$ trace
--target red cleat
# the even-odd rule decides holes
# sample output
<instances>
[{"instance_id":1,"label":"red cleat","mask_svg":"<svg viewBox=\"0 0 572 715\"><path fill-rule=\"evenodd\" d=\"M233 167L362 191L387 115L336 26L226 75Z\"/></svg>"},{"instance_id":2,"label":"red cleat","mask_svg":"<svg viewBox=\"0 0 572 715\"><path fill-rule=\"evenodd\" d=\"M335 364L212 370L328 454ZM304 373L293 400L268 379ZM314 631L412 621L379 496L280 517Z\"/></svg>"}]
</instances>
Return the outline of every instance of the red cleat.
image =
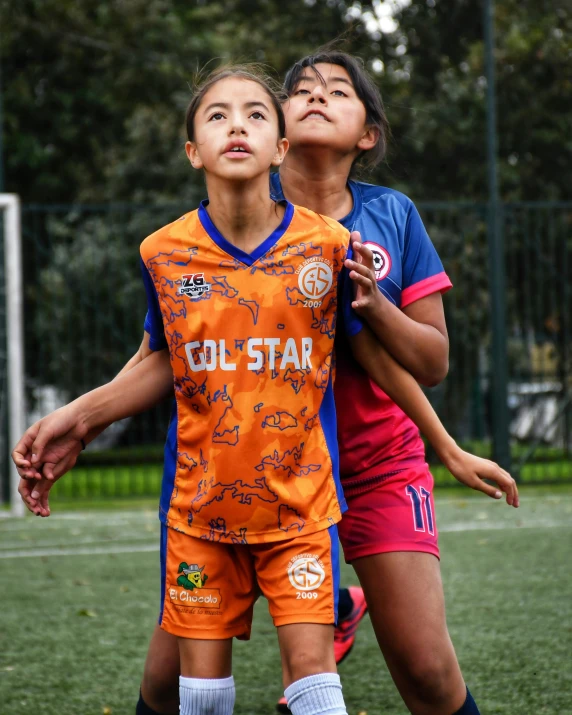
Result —
<instances>
[{"instance_id":1,"label":"red cleat","mask_svg":"<svg viewBox=\"0 0 572 715\"><path fill-rule=\"evenodd\" d=\"M336 664L340 664L349 654L354 644L357 630L359 624L367 612L367 606L365 600L363 589L359 587L350 587L348 588L353 604L353 608L349 615L344 619L339 621L334 632L334 651Z\"/></svg>"},{"instance_id":2,"label":"red cleat","mask_svg":"<svg viewBox=\"0 0 572 715\"><path fill-rule=\"evenodd\" d=\"M278 713L282 713L284 715L291 715L291 711L288 707L286 697L282 696L279 700L276 705L276 709Z\"/></svg>"}]
</instances>

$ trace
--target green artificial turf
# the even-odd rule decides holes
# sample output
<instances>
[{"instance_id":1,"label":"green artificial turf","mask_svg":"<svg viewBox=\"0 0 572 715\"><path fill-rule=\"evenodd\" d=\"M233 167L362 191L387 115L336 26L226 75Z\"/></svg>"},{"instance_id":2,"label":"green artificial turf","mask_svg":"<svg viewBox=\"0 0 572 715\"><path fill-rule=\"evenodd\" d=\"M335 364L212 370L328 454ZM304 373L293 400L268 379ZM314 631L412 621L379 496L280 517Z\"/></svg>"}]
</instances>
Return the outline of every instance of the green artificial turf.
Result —
<instances>
[{"instance_id":1,"label":"green artificial turf","mask_svg":"<svg viewBox=\"0 0 572 715\"><path fill-rule=\"evenodd\" d=\"M0 590L2 597L0 628L0 712L4 715L22 715L29 712L54 715L132 715L148 641L159 607L158 525L154 510L62 512L55 506L51 518L0 519ZM572 489L524 489L519 511L470 492L437 491L436 501L449 626L465 676L483 715L571 714L572 673L568 662L572 646L572 570L569 565L572 542ZM266 602L262 598L256 606L252 641L235 643L234 673L237 683L237 715L271 715L280 689L279 656ZM368 618L362 623L352 655L340 668L349 715L400 715L406 712L384 666ZM356 583L351 567L343 566L343 582Z\"/></svg>"}]
</instances>

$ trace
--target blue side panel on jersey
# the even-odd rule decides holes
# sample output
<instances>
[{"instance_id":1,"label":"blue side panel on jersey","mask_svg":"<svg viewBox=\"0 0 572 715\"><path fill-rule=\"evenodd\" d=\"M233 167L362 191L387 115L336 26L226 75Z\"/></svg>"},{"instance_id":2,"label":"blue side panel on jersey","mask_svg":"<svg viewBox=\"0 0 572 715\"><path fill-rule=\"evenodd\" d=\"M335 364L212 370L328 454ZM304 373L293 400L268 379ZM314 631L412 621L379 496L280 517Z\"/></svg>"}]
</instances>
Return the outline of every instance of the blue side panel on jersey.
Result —
<instances>
[{"instance_id":1,"label":"blue side panel on jersey","mask_svg":"<svg viewBox=\"0 0 572 715\"><path fill-rule=\"evenodd\" d=\"M328 532L331 540L331 558L334 595L334 612L335 622L337 625L338 615L339 596L340 582L340 562L339 541L337 524L328 528Z\"/></svg>"},{"instance_id":2,"label":"blue side panel on jersey","mask_svg":"<svg viewBox=\"0 0 572 715\"><path fill-rule=\"evenodd\" d=\"M351 306L354 298L354 287L347 268L343 267L340 273L338 281L338 316L342 317L341 324L347 337L352 337L358 334L364 328L364 322Z\"/></svg>"},{"instance_id":3,"label":"blue side panel on jersey","mask_svg":"<svg viewBox=\"0 0 572 715\"><path fill-rule=\"evenodd\" d=\"M163 349L167 347L167 342L164 332L163 317L160 309L158 297L155 286L147 268L142 258L140 262L143 281L147 297L148 310L145 319L144 330L149 333L150 337L149 345L151 350L156 351Z\"/></svg>"},{"instance_id":4,"label":"blue side panel on jersey","mask_svg":"<svg viewBox=\"0 0 572 715\"><path fill-rule=\"evenodd\" d=\"M328 450L332 464L332 469L336 487L336 491L342 514L347 510L347 506L343 492L339 472L339 456L337 436L337 425L333 386L332 372L330 372L329 382L319 411L319 417L325 436Z\"/></svg>"},{"instance_id":5,"label":"blue side panel on jersey","mask_svg":"<svg viewBox=\"0 0 572 715\"><path fill-rule=\"evenodd\" d=\"M158 622L161 626L164 608L166 584L166 572L167 550L168 528L163 524L161 525L160 546L160 563L161 595L160 611Z\"/></svg>"},{"instance_id":6,"label":"blue side panel on jersey","mask_svg":"<svg viewBox=\"0 0 572 715\"><path fill-rule=\"evenodd\" d=\"M164 464L160 503L160 518L163 523L169 510L171 498L173 492L177 463L177 446L178 416L176 399L174 400L171 417L164 450Z\"/></svg>"},{"instance_id":7,"label":"blue side panel on jersey","mask_svg":"<svg viewBox=\"0 0 572 715\"><path fill-rule=\"evenodd\" d=\"M220 232L213 223L206 209L209 200L203 200L198 210L198 215L201 223L212 240L223 250L237 260L248 266L252 265L260 258L267 253L288 229L292 220L294 212L294 208L292 204L286 201L286 207L284 215L280 224L251 254L247 253L228 241Z\"/></svg>"},{"instance_id":8,"label":"blue side panel on jersey","mask_svg":"<svg viewBox=\"0 0 572 715\"><path fill-rule=\"evenodd\" d=\"M152 327L152 319L149 310L147 310L147 312L145 316L144 325L144 331L150 333L151 333Z\"/></svg>"},{"instance_id":9,"label":"blue side panel on jersey","mask_svg":"<svg viewBox=\"0 0 572 715\"><path fill-rule=\"evenodd\" d=\"M275 201L281 201L286 200L281 185L280 176L278 172L275 172L270 174L270 194L271 198Z\"/></svg>"}]
</instances>

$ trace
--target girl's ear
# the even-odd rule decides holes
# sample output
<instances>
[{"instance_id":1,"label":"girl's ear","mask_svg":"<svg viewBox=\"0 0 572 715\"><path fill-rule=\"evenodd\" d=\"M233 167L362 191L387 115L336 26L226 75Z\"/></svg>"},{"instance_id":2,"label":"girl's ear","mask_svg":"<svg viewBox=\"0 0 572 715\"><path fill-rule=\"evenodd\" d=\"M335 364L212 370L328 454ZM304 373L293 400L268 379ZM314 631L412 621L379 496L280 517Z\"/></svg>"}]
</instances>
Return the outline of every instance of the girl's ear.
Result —
<instances>
[{"instance_id":1,"label":"girl's ear","mask_svg":"<svg viewBox=\"0 0 572 715\"><path fill-rule=\"evenodd\" d=\"M378 141L380 136L380 131L378 127L374 126L366 125L363 133L360 139L357 144L357 148L362 152L366 152L374 148Z\"/></svg>"},{"instance_id":2,"label":"girl's ear","mask_svg":"<svg viewBox=\"0 0 572 715\"><path fill-rule=\"evenodd\" d=\"M193 142L187 141L185 145L185 150L188 158L194 169L203 169L203 163L199 155L197 145Z\"/></svg>"},{"instance_id":3,"label":"girl's ear","mask_svg":"<svg viewBox=\"0 0 572 715\"><path fill-rule=\"evenodd\" d=\"M272 166L278 166L282 163L287 152L289 145L289 141L285 138L278 140L277 149L272 161Z\"/></svg>"},{"instance_id":4,"label":"girl's ear","mask_svg":"<svg viewBox=\"0 0 572 715\"><path fill-rule=\"evenodd\" d=\"M279 166L283 162L287 152L290 145L288 139L279 139L276 148L276 152L272 160L272 166Z\"/></svg>"}]
</instances>

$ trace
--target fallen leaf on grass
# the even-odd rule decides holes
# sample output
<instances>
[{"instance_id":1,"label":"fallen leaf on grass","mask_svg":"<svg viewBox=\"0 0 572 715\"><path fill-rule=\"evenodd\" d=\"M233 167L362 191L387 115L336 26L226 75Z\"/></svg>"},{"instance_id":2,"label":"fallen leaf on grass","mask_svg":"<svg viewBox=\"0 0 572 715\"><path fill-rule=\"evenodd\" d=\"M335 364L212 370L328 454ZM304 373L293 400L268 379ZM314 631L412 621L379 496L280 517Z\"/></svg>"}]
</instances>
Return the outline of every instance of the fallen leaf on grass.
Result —
<instances>
[{"instance_id":1,"label":"fallen leaf on grass","mask_svg":"<svg viewBox=\"0 0 572 715\"><path fill-rule=\"evenodd\" d=\"M4 672L10 672L14 670L14 666L7 666L0 669Z\"/></svg>"},{"instance_id":2,"label":"fallen leaf on grass","mask_svg":"<svg viewBox=\"0 0 572 715\"><path fill-rule=\"evenodd\" d=\"M111 715L112 713L112 709L109 707L104 707L103 710L103 715Z\"/></svg>"},{"instance_id":3,"label":"fallen leaf on grass","mask_svg":"<svg viewBox=\"0 0 572 715\"><path fill-rule=\"evenodd\" d=\"M120 587L120 592L125 593L129 592L130 590L130 589L128 586L124 585L121 586Z\"/></svg>"},{"instance_id":4,"label":"fallen leaf on grass","mask_svg":"<svg viewBox=\"0 0 572 715\"><path fill-rule=\"evenodd\" d=\"M90 617L94 618L98 616L97 615L94 611L87 609L81 609L77 611L77 615L80 616Z\"/></svg>"},{"instance_id":5,"label":"fallen leaf on grass","mask_svg":"<svg viewBox=\"0 0 572 715\"><path fill-rule=\"evenodd\" d=\"M75 579L73 582L74 585L79 586L90 586L91 584L89 581L81 579Z\"/></svg>"}]
</instances>

